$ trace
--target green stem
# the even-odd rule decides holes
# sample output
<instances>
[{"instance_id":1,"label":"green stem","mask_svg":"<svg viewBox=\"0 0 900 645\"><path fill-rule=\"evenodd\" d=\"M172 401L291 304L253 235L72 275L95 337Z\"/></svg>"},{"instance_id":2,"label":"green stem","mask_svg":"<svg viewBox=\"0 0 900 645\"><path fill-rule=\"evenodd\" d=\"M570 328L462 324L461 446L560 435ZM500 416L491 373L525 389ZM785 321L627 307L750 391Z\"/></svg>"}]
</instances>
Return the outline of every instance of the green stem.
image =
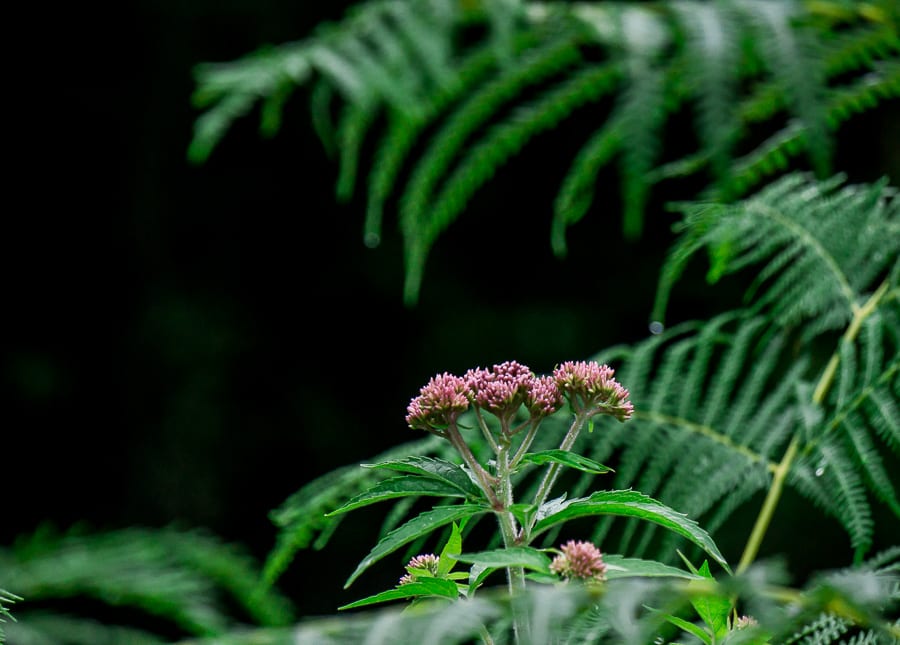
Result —
<instances>
[{"instance_id":1,"label":"green stem","mask_svg":"<svg viewBox=\"0 0 900 645\"><path fill-rule=\"evenodd\" d=\"M517 467L521 460L527 452L533 442L537 429L540 424L540 420L531 420L531 426L515 454L510 464L510 469L513 470Z\"/></svg>"},{"instance_id":2,"label":"green stem","mask_svg":"<svg viewBox=\"0 0 900 645\"><path fill-rule=\"evenodd\" d=\"M502 437L497 454L497 470L499 481L499 493L502 506L502 510L497 511L498 519L505 546L510 548L519 544L519 532L515 518L510 510L513 503L513 496L510 464L509 459L510 443L506 437ZM515 597L525 591L525 582L524 571L523 567L507 567L508 588L515 604ZM520 608L516 610L514 604L514 626L516 643L529 642L528 631L528 615Z\"/></svg>"},{"instance_id":3,"label":"green stem","mask_svg":"<svg viewBox=\"0 0 900 645\"><path fill-rule=\"evenodd\" d=\"M745 571L755 559L769 526L782 493L786 477L798 453L801 435L795 433L785 453L775 470L771 485L747 542L736 571L738 573ZM854 315L840 342L853 342L857 336L863 323L876 309L879 303L888 291L889 285L886 279L862 307L854 308ZM832 355L821 376L813 393L812 402L817 405L823 402L834 380L839 362L839 346Z\"/></svg>"},{"instance_id":4,"label":"green stem","mask_svg":"<svg viewBox=\"0 0 900 645\"><path fill-rule=\"evenodd\" d=\"M479 408L475 407L475 415L478 421L479 426L485 438L495 453L499 452L499 447L495 440L491 431L484 419Z\"/></svg>"},{"instance_id":5,"label":"green stem","mask_svg":"<svg viewBox=\"0 0 900 645\"><path fill-rule=\"evenodd\" d=\"M559 472L561 466L557 463L552 463L548 467L544 477L534 498L534 505L535 509L539 509L544 503L557 479ZM587 414L579 409L576 413L569 430L560 445L560 449L566 451L570 450L587 418ZM525 530L522 539L527 544L529 538L538 514L534 513Z\"/></svg>"},{"instance_id":6,"label":"green stem","mask_svg":"<svg viewBox=\"0 0 900 645\"><path fill-rule=\"evenodd\" d=\"M467 465L475 475L483 491L494 509L500 508L502 505L496 494L492 481L493 478L487 473L474 456L454 423L447 428L444 436L447 438L460 454Z\"/></svg>"}]
</instances>

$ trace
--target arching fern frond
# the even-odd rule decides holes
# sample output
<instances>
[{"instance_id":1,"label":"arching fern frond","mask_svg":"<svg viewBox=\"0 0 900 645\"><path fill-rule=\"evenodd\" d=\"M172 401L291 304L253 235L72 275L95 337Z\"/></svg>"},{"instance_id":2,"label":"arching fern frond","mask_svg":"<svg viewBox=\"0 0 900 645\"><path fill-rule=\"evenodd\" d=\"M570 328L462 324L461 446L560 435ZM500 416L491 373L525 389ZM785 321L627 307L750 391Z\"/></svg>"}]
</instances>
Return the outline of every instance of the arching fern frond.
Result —
<instances>
[{"instance_id":1,"label":"arching fern frond","mask_svg":"<svg viewBox=\"0 0 900 645\"><path fill-rule=\"evenodd\" d=\"M663 267L653 315L656 320L662 320L670 290L690 259L701 249L707 249L711 256L710 281L752 266L763 266L748 295L754 299L754 307L784 326L814 319L810 334L837 328L849 322L875 279L891 270L900 250L900 203L894 191L883 182L870 186L842 186L840 176L825 182L816 182L802 175L794 174L777 181L751 198L733 205L699 204L682 206L685 221L678 227L684 233L674 246Z\"/></svg>"},{"instance_id":2,"label":"arching fern frond","mask_svg":"<svg viewBox=\"0 0 900 645\"><path fill-rule=\"evenodd\" d=\"M3 589L0 589L0 643L4 643L6 639L5 633L2 627L2 624L7 622L7 620L15 621L15 619L9 610L10 606L17 601L22 600L22 598Z\"/></svg>"},{"instance_id":3,"label":"arching fern frond","mask_svg":"<svg viewBox=\"0 0 900 645\"><path fill-rule=\"evenodd\" d=\"M784 338L767 339L765 320L730 314L715 318L697 331L690 327L675 328L637 345L621 361L616 373L629 387L635 408L634 420L623 426L608 427L580 439L585 454L602 463L616 463L613 489L634 488L677 508L706 525L706 517L713 517L720 526L740 503L767 486L775 462L797 420L793 382L808 376L809 365L805 358L787 366L783 362ZM618 524L606 519L598 524L593 538L608 549L640 557L651 557L673 561L678 541L665 538L660 544L655 528L627 521L615 535L609 532ZM579 496L590 482L584 477L572 493Z\"/></svg>"},{"instance_id":4,"label":"arching fern frond","mask_svg":"<svg viewBox=\"0 0 900 645\"><path fill-rule=\"evenodd\" d=\"M210 635L222 634L237 623L276 626L288 625L293 619L293 609L290 603L274 589L259 589L259 571L253 559L241 550L202 532L170 529L139 529L135 528L94 534L72 532L61 534L45 530L20 538L12 548L0 550L0 577L23 597L19 619L23 634L43 634L42 638L50 638L61 629L68 630L75 642L112 642L126 634L136 642L160 642L154 634L117 626L108 617L123 609L147 616L147 622L157 621L160 628L185 634ZM80 606L76 600L89 600L108 613L100 616L78 614ZM65 611L67 601L72 603L69 614L47 613L48 603ZM240 608L237 617L228 606ZM34 611L38 612L33 622L30 615Z\"/></svg>"},{"instance_id":5,"label":"arching fern frond","mask_svg":"<svg viewBox=\"0 0 900 645\"><path fill-rule=\"evenodd\" d=\"M614 160L618 162L623 195L625 235L639 235L651 186L662 179L710 171L711 195L727 200L786 167L790 159L807 151L819 172L828 167L833 131L850 116L900 94L897 70L900 46L895 18L887 11L832 2L773 2L765 0L546 3L503 0L465 1L370 0L304 41L266 49L231 64L198 66L195 104L207 111L198 117L188 156L199 162L207 157L234 120L251 111L260 100L263 133L274 134L292 88L313 82L311 120L327 145L341 155L336 194L346 200L353 191L359 168L369 167L364 241L374 247L381 239L383 212L392 194L397 193L407 272L405 300L416 301L428 250L503 162L520 153L533 137L565 119L581 104L599 103L593 132L565 178L556 202L551 241L555 253L565 254L565 228L581 219L591 205L598 169ZM667 116L689 102L695 115L697 151L679 159L667 159L661 154ZM607 66L618 70L615 81L601 91L578 97L562 89ZM373 160L367 164L361 157L365 137L383 127ZM751 123L774 123L778 131L767 140L754 140ZM332 111L341 113L337 147L330 144ZM612 110L601 99L615 91Z\"/></svg>"},{"instance_id":6,"label":"arching fern frond","mask_svg":"<svg viewBox=\"0 0 900 645\"><path fill-rule=\"evenodd\" d=\"M288 567L298 551L311 547L320 549L324 547L344 516L325 517L328 513L343 505L346 501L388 476L386 470L361 468L358 464L352 464L332 471L307 483L270 514L270 519L278 528L276 543L269 555L264 567L263 578L267 585L272 585ZM375 463L412 456L425 456L443 453L444 445L436 436L407 443L374 457L371 461Z\"/></svg>"}]
</instances>

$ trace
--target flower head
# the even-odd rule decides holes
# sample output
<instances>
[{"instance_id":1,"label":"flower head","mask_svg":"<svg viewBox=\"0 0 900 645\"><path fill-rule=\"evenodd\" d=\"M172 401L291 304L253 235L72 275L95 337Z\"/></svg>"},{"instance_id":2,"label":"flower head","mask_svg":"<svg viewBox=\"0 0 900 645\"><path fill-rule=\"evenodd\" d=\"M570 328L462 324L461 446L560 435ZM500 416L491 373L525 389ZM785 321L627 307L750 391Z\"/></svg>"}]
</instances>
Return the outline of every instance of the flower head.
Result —
<instances>
[{"instance_id":1,"label":"flower head","mask_svg":"<svg viewBox=\"0 0 900 645\"><path fill-rule=\"evenodd\" d=\"M533 417L543 417L554 413L562 407L563 397L555 379L549 376L533 377L527 386L524 403Z\"/></svg>"},{"instance_id":2,"label":"flower head","mask_svg":"<svg viewBox=\"0 0 900 645\"><path fill-rule=\"evenodd\" d=\"M602 559L601 553L597 547L589 542L571 540L561 546L562 553L554 558L550 566L551 570L567 579L577 578L585 580L602 581L606 578L606 566Z\"/></svg>"},{"instance_id":3,"label":"flower head","mask_svg":"<svg viewBox=\"0 0 900 645\"><path fill-rule=\"evenodd\" d=\"M633 404L628 400L629 392L614 379L614 370L606 365L601 365L595 362L569 361L561 364L554 371L554 377L559 388L569 399L574 406L597 413L607 414L616 418L621 422L630 418L633 412Z\"/></svg>"},{"instance_id":4,"label":"flower head","mask_svg":"<svg viewBox=\"0 0 900 645\"><path fill-rule=\"evenodd\" d=\"M736 620L734 624L734 629L739 630L757 626L759 624L757 620L751 616L743 615Z\"/></svg>"},{"instance_id":5,"label":"flower head","mask_svg":"<svg viewBox=\"0 0 900 645\"><path fill-rule=\"evenodd\" d=\"M426 571L433 577L437 577L440 558L433 554L422 554L412 558L406 566L407 574L401 577L398 584L402 585L417 581L417 571Z\"/></svg>"},{"instance_id":6,"label":"flower head","mask_svg":"<svg viewBox=\"0 0 900 645\"><path fill-rule=\"evenodd\" d=\"M469 370L465 376L466 383L471 390L473 401L477 406L495 415L502 416L515 413L524 401L529 385L534 378L530 368L515 361L508 361L500 364L495 364L491 370L479 368Z\"/></svg>"},{"instance_id":7,"label":"flower head","mask_svg":"<svg viewBox=\"0 0 900 645\"><path fill-rule=\"evenodd\" d=\"M463 378L445 372L431 378L428 384L420 388L420 394L411 401L407 409L406 421L411 428L430 430L443 428L455 421L459 414L467 410L469 406L470 389Z\"/></svg>"}]
</instances>

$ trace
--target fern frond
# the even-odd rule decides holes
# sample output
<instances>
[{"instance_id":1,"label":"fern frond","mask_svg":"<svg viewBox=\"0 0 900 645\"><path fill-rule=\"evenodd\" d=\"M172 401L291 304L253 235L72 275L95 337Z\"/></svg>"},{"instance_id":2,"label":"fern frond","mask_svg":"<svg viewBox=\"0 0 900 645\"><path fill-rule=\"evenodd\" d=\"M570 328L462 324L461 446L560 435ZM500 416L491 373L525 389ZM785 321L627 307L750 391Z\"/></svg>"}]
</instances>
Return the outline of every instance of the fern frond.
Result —
<instances>
[{"instance_id":1,"label":"fern frond","mask_svg":"<svg viewBox=\"0 0 900 645\"><path fill-rule=\"evenodd\" d=\"M13 643L24 645L123 645L165 645L171 641L147 631L90 619L46 612L29 611L25 620L15 626L10 632Z\"/></svg>"},{"instance_id":2,"label":"fern frond","mask_svg":"<svg viewBox=\"0 0 900 645\"><path fill-rule=\"evenodd\" d=\"M483 85L476 94L467 100L448 117L415 167L401 200L401 226L407 236L416 236L418 227L430 203L433 192L472 133L490 119L502 105L522 92L527 86L539 83L558 74L562 70L578 63L581 57L571 33L549 42L523 56L514 68L506 69L499 78Z\"/></svg>"},{"instance_id":3,"label":"fern frond","mask_svg":"<svg viewBox=\"0 0 900 645\"><path fill-rule=\"evenodd\" d=\"M818 42L806 27L791 29L791 24L802 12L798 2L774 2L736 2L736 7L744 12L749 21L755 26L760 48L766 52L771 71L789 97L789 102L808 133L809 149L819 176L826 175L830 166L830 139L827 126L823 100L825 71L821 65L822 55L818 48Z\"/></svg>"},{"instance_id":4,"label":"fern frond","mask_svg":"<svg viewBox=\"0 0 900 645\"><path fill-rule=\"evenodd\" d=\"M822 613L817 619L807 625L800 631L794 634L789 640L785 641L786 645L794 643L801 643L805 645L820 644L826 644L831 643L845 634L849 631L850 627L848 622L831 614L826 613Z\"/></svg>"},{"instance_id":5,"label":"fern frond","mask_svg":"<svg viewBox=\"0 0 900 645\"><path fill-rule=\"evenodd\" d=\"M594 459L607 459L612 451L620 450L613 487L619 489L632 487L677 507L698 520L710 514L720 526L740 504L767 485L773 465L767 456L783 449L796 416L791 412L793 391L781 380L785 372L800 375L805 368L804 360L787 370L781 365L782 339L766 342L766 325L761 318L744 318L733 313L716 318L692 334L675 328L639 344L617 370L623 383L628 383L635 409L634 419L626 428L586 439L585 447ZM625 521L615 547L619 552L665 558L673 558L678 541L665 538L657 544L655 527ZM604 545L615 522L599 521L593 537Z\"/></svg>"},{"instance_id":6,"label":"fern frond","mask_svg":"<svg viewBox=\"0 0 900 645\"><path fill-rule=\"evenodd\" d=\"M405 296L408 304L416 300L422 280L426 255L437 236L457 217L476 190L493 175L498 167L516 153L538 133L553 127L574 110L610 91L619 77L616 66L609 65L585 69L574 74L530 104L517 107L511 116L501 124L492 128L487 134L456 167L431 205L424 221L415 226L415 239L407 239L407 270Z\"/></svg>"},{"instance_id":7,"label":"fern frond","mask_svg":"<svg viewBox=\"0 0 900 645\"><path fill-rule=\"evenodd\" d=\"M7 622L7 618L15 623L15 619L9 610L10 606L16 602L22 600L22 598L3 589L0 589L0 643L6 642L6 636L2 625Z\"/></svg>"},{"instance_id":8,"label":"fern frond","mask_svg":"<svg viewBox=\"0 0 900 645\"><path fill-rule=\"evenodd\" d=\"M795 157L808 148L810 135L802 121L791 121L782 129L772 135L751 152L736 160L731 171L735 192L743 194L767 177L787 168L791 157ZM877 66L874 70L853 83L831 92L826 100L826 123L829 129L835 129L854 115L867 111L886 101L900 96L900 71L897 64L887 62Z\"/></svg>"},{"instance_id":9,"label":"fern frond","mask_svg":"<svg viewBox=\"0 0 900 645\"><path fill-rule=\"evenodd\" d=\"M337 127L337 139L340 158L339 174L335 190L338 200L347 202L351 199L355 186L360 153L366 134L372 123L372 116L371 111L365 108L351 104L345 107L342 114Z\"/></svg>"},{"instance_id":10,"label":"fern frond","mask_svg":"<svg viewBox=\"0 0 900 645\"><path fill-rule=\"evenodd\" d=\"M825 439L817 447L823 462L823 478L840 511L838 518L849 533L852 547L855 551L857 560L861 559L871 546L872 542L873 524L870 507L865 495L865 485L857 470L836 441Z\"/></svg>"},{"instance_id":11,"label":"fern frond","mask_svg":"<svg viewBox=\"0 0 900 645\"><path fill-rule=\"evenodd\" d=\"M900 38L888 12L827 3L775 2L764 0L551 3L502 0L478 2L390 0L368 0L303 41L264 49L231 64L197 66L194 104L207 110L197 118L188 157L204 161L232 123L261 102L262 131L270 135L278 128L284 103L295 87L316 82L311 98L313 125L329 150L331 111L342 113L338 199L346 200L353 191L364 138L386 116L386 128L371 164L364 233L367 246L379 244L385 202L400 186L404 167L412 169L399 201L407 280L403 291L407 302L415 301L429 248L506 159L520 152L529 138L568 117L575 107L616 91L613 111L601 110L590 142L580 152L557 197L551 235L554 253L565 254L564 229L582 218L593 201L597 170L618 153L625 236L638 236L652 185L661 180L710 170L711 197L730 199L794 162L793 158L807 151L820 175L828 165L834 130L851 116L900 95ZM698 151L658 167L667 117L687 100L693 100ZM617 65L619 77L602 92L573 101L571 93L551 91L528 109L534 90L552 82L577 82L577 73ZM733 159L738 142L753 140L752 123L776 121L786 115L789 121L767 140ZM500 147L493 155L486 147L491 143ZM840 325L837 317L824 325Z\"/></svg>"},{"instance_id":12,"label":"fern frond","mask_svg":"<svg viewBox=\"0 0 900 645\"><path fill-rule=\"evenodd\" d=\"M767 288L756 298L755 307L770 316L780 325L788 325L828 314L833 325L846 324L859 306L858 301L878 275L886 271L900 250L900 238L897 234L900 220L900 205L893 191L882 182L873 186L839 186L840 179L819 183L797 174L782 178L751 198L734 205L696 205L682 207L686 217L681 229L687 232L676 244L663 266L654 309L654 318L661 321L671 287L691 257L702 248L709 248L713 254L711 281L749 266L764 263L756 284Z\"/></svg>"},{"instance_id":13,"label":"fern frond","mask_svg":"<svg viewBox=\"0 0 900 645\"><path fill-rule=\"evenodd\" d=\"M0 577L8 581L28 599L23 609L33 602L60 602L76 598L89 598L113 607L132 608L169 623L188 633L199 635L221 634L235 621L224 609L220 593L225 591L255 623L266 625L286 625L294 617L290 603L277 592L258 588L259 572L254 562L242 551L202 532L167 529L128 529L90 535L72 533L57 535L43 531L20 539L12 550L0 550ZM93 628L89 617L72 617L74 621L90 633Z\"/></svg>"},{"instance_id":14,"label":"fern frond","mask_svg":"<svg viewBox=\"0 0 900 645\"><path fill-rule=\"evenodd\" d=\"M609 161L619 149L622 139L621 133L615 121L610 120L593 134L579 151L566 176L554 202L554 214L551 226L551 245L556 256L562 258L568 253L564 233L568 227L580 221L587 211L594 198L594 185L599 169Z\"/></svg>"},{"instance_id":15,"label":"fern frond","mask_svg":"<svg viewBox=\"0 0 900 645\"><path fill-rule=\"evenodd\" d=\"M686 35L683 55L692 63L692 92L697 103L696 122L702 144L710 159L714 177L728 194L728 163L736 136L735 98L737 91L739 63L741 55L739 34L734 19L724 14L728 9L727 5L716 4L676 3L673 7Z\"/></svg>"},{"instance_id":16,"label":"fern frond","mask_svg":"<svg viewBox=\"0 0 900 645\"><path fill-rule=\"evenodd\" d=\"M308 548L314 544L316 548L324 548L331 528L342 516L324 517L330 512L388 475L381 469L360 468L358 464L352 464L332 471L306 484L269 515L270 519L279 529L275 544L266 561L263 571L263 580L268 585L272 585L288 567L298 551ZM429 437L425 439L406 443L372 458L374 463L412 456L425 456L435 454L444 446L438 437Z\"/></svg>"}]
</instances>

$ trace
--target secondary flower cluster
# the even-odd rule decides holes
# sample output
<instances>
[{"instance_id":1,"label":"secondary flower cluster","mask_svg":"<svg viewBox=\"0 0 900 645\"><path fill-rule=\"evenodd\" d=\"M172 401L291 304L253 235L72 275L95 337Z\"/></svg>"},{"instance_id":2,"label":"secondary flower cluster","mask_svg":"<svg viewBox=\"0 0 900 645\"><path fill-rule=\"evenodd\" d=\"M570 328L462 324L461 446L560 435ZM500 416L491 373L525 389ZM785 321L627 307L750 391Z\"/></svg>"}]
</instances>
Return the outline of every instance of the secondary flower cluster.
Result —
<instances>
[{"instance_id":1,"label":"secondary flower cluster","mask_svg":"<svg viewBox=\"0 0 900 645\"><path fill-rule=\"evenodd\" d=\"M554 377L560 390L567 395L574 408L584 410L597 409L597 413L609 414L621 421L629 419L633 413L633 404L628 400L629 392L614 379L614 370L606 365L601 365L595 362L575 362L569 361L562 364L554 370Z\"/></svg>"},{"instance_id":2,"label":"secondary flower cluster","mask_svg":"<svg viewBox=\"0 0 900 645\"><path fill-rule=\"evenodd\" d=\"M554 558L550 566L551 570L566 579L578 579L594 581L605 581L607 566L603 561L601 553L595 545L589 542L571 540L561 546L562 553Z\"/></svg>"},{"instance_id":3,"label":"secondary flower cluster","mask_svg":"<svg viewBox=\"0 0 900 645\"><path fill-rule=\"evenodd\" d=\"M463 377L445 373L434 376L408 406L406 420L409 426L416 429L439 430L447 427L472 405L499 417L509 419L524 405L533 418L542 418L560 410L565 397L576 410L608 414L622 421L629 419L634 409L628 398L629 393L613 378L614 369L594 362L565 362L555 369L552 376L537 376L526 366L514 361L507 361L488 369L478 368L468 370Z\"/></svg>"},{"instance_id":4,"label":"secondary flower cluster","mask_svg":"<svg viewBox=\"0 0 900 645\"><path fill-rule=\"evenodd\" d=\"M440 558L433 554L424 554L413 557L406 566L407 574L401 577L398 584L401 585L408 584L417 581L416 571L427 571L433 577L437 577Z\"/></svg>"}]
</instances>

